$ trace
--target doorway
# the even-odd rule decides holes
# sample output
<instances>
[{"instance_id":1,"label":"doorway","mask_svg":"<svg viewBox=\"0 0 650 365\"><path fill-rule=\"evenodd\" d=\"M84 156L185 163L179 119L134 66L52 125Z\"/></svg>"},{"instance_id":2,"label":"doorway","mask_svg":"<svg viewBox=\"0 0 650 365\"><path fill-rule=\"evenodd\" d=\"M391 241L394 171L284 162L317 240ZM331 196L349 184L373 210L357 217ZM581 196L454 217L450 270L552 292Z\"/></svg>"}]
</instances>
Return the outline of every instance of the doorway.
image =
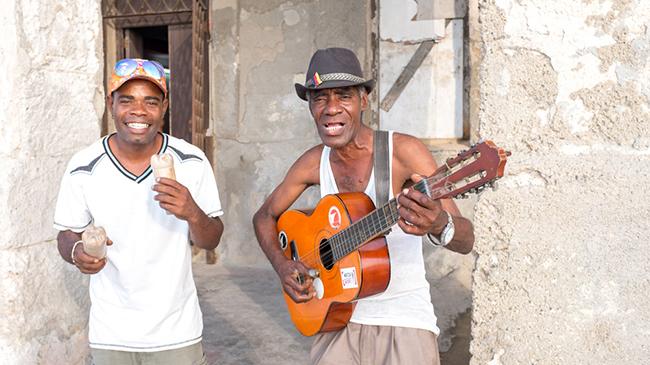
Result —
<instances>
[{"instance_id":1,"label":"doorway","mask_svg":"<svg viewBox=\"0 0 650 365\"><path fill-rule=\"evenodd\" d=\"M165 75L168 91L170 87L169 42L168 31L168 26L164 25L162 26L131 28L125 29L129 34L128 38L131 46L127 57L132 58L142 58L158 62L162 65L165 71ZM172 112L171 105L166 114L165 114L162 132L173 135L170 129L170 115Z\"/></svg>"},{"instance_id":2,"label":"doorway","mask_svg":"<svg viewBox=\"0 0 650 365\"><path fill-rule=\"evenodd\" d=\"M105 80L109 79L113 66L117 60L124 58L143 58L157 61L165 68L169 93L169 110L165 117L164 132L187 141L202 149L211 159L211 139L206 137L205 131L208 125L208 90L206 86L208 78L207 47L208 34L207 23L207 0L189 0L177 1L172 4L162 1L132 1L102 0L102 10L104 25L105 59ZM102 134L107 134L115 131L105 112Z\"/></svg>"}]
</instances>

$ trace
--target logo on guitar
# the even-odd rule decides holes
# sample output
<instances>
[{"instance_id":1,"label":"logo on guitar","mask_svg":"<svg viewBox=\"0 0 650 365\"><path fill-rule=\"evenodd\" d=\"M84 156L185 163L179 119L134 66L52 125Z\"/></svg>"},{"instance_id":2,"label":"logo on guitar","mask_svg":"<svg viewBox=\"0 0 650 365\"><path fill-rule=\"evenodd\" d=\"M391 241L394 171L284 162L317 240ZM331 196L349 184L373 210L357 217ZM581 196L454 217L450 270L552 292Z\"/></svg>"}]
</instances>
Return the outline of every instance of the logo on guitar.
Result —
<instances>
[{"instance_id":1,"label":"logo on guitar","mask_svg":"<svg viewBox=\"0 0 650 365\"><path fill-rule=\"evenodd\" d=\"M329 211L328 215L329 221L330 226L334 229L336 229L340 228L341 224L341 217L340 212L336 206L332 206Z\"/></svg>"},{"instance_id":2,"label":"logo on guitar","mask_svg":"<svg viewBox=\"0 0 650 365\"><path fill-rule=\"evenodd\" d=\"M358 283L357 280L355 267L350 267L346 268L342 268L340 269L342 284L343 289L356 288L358 287Z\"/></svg>"}]
</instances>

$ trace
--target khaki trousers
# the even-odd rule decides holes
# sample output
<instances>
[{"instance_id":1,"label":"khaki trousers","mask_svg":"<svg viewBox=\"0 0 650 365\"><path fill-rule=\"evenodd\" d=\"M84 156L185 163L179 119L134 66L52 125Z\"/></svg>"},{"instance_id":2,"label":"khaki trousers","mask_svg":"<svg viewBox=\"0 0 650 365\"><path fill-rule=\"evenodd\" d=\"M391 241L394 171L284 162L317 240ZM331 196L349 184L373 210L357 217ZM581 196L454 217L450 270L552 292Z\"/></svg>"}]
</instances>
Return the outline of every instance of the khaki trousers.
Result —
<instances>
[{"instance_id":1,"label":"khaki trousers","mask_svg":"<svg viewBox=\"0 0 650 365\"><path fill-rule=\"evenodd\" d=\"M93 365L207 365L201 342L196 344L177 349L154 352L132 352L109 350L95 349L91 348L92 362Z\"/></svg>"},{"instance_id":2,"label":"khaki trousers","mask_svg":"<svg viewBox=\"0 0 650 365\"><path fill-rule=\"evenodd\" d=\"M311 363L315 365L422 365L440 365L437 338L435 334L427 330L402 327L362 325L349 322L345 329L337 332L329 332L316 335L311 350Z\"/></svg>"}]
</instances>

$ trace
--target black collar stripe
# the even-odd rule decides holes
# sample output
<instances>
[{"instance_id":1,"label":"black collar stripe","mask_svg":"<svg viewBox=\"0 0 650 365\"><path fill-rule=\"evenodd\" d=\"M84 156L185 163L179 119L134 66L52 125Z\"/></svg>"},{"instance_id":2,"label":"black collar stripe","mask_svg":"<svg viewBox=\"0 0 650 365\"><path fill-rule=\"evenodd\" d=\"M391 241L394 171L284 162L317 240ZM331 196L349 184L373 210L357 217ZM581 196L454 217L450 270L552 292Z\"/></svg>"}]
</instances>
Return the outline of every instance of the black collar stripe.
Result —
<instances>
[{"instance_id":1,"label":"black collar stripe","mask_svg":"<svg viewBox=\"0 0 650 365\"><path fill-rule=\"evenodd\" d=\"M125 176L131 180L139 183L145 180L152 172L151 166L148 166L143 173L139 177L130 172L125 168L122 165L116 157L112 152L109 145L108 141L115 133L104 137L103 144L104 149L109 158L115 167ZM168 145L168 135L159 132L163 139L160 150L159 149L158 154L163 153L166 149Z\"/></svg>"}]
</instances>

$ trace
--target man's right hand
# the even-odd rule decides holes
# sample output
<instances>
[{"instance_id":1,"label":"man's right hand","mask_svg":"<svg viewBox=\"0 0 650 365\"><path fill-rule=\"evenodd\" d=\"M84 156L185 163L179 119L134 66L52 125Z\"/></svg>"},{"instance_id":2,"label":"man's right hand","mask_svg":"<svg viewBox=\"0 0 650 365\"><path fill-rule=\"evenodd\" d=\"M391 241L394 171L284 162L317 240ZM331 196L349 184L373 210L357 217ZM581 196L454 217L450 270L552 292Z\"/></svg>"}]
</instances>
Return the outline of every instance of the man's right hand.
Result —
<instances>
[{"instance_id":1,"label":"man's right hand","mask_svg":"<svg viewBox=\"0 0 650 365\"><path fill-rule=\"evenodd\" d=\"M94 274L102 270L106 264L106 257L100 259L87 254L83 249L83 244L77 244L74 249L73 256L75 265L82 273L87 274ZM113 242L109 239L107 239L106 245L112 245Z\"/></svg>"},{"instance_id":2,"label":"man's right hand","mask_svg":"<svg viewBox=\"0 0 650 365\"><path fill-rule=\"evenodd\" d=\"M278 266L277 272L280 278L284 290L292 299L295 303L302 303L311 300L316 294L313 284L313 278L308 273L309 268L302 263L297 261L287 259Z\"/></svg>"}]
</instances>

